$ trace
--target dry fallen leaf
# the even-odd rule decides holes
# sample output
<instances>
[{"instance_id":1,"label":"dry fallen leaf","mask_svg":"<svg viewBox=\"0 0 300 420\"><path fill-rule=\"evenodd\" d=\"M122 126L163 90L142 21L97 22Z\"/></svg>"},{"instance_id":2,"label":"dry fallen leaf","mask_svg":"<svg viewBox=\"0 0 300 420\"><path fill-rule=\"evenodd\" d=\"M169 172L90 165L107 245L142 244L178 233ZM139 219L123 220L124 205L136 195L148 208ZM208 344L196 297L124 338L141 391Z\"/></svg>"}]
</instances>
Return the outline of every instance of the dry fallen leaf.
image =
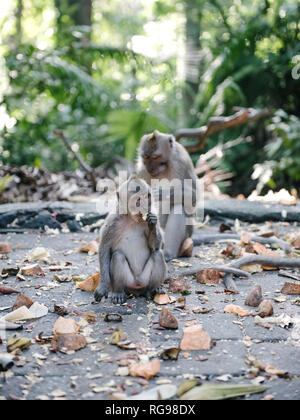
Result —
<instances>
[{"instance_id":1,"label":"dry fallen leaf","mask_svg":"<svg viewBox=\"0 0 300 420\"><path fill-rule=\"evenodd\" d=\"M190 286L185 278L181 278L177 279L171 279L169 285L169 292L172 293L180 293L188 291L190 288Z\"/></svg>"},{"instance_id":2,"label":"dry fallen leaf","mask_svg":"<svg viewBox=\"0 0 300 420\"><path fill-rule=\"evenodd\" d=\"M166 294L156 294L154 298L154 302L159 305L165 305L170 303L170 299L168 295Z\"/></svg>"},{"instance_id":3,"label":"dry fallen leaf","mask_svg":"<svg viewBox=\"0 0 300 420\"><path fill-rule=\"evenodd\" d=\"M12 338L8 340L7 345L7 352L10 353L18 349L22 351L28 348L31 344L31 340L28 339L20 336L20 335L17 334L12 337Z\"/></svg>"},{"instance_id":4,"label":"dry fallen leaf","mask_svg":"<svg viewBox=\"0 0 300 420\"><path fill-rule=\"evenodd\" d=\"M213 346L213 342L209 334L199 325L193 325L184 329L184 334L181 343L180 348L185 351L196 350L210 350Z\"/></svg>"},{"instance_id":5,"label":"dry fallen leaf","mask_svg":"<svg viewBox=\"0 0 300 420\"><path fill-rule=\"evenodd\" d=\"M167 308L163 308L160 315L159 321L159 325L164 328L171 329L178 329L178 322L176 318Z\"/></svg>"},{"instance_id":6,"label":"dry fallen leaf","mask_svg":"<svg viewBox=\"0 0 300 420\"><path fill-rule=\"evenodd\" d=\"M41 262L48 263L50 255L48 250L42 247L40 247L33 249L26 257L26 258L28 261L37 262Z\"/></svg>"},{"instance_id":7,"label":"dry fallen leaf","mask_svg":"<svg viewBox=\"0 0 300 420\"><path fill-rule=\"evenodd\" d=\"M89 278L84 281L77 284L77 287L84 291L91 292L95 292L100 282L100 274L98 273L89 277Z\"/></svg>"},{"instance_id":8,"label":"dry fallen leaf","mask_svg":"<svg viewBox=\"0 0 300 420\"><path fill-rule=\"evenodd\" d=\"M249 311L244 309L237 305L231 304L229 305L228 305L224 308L224 312L227 313L231 313L236 315L240 317L243 317L252 315L253 314Z\"/></svg>"},{"instance_id":9,"label":"dry fallen leaf","mask_svg":"<svg viewBox=\"0 0 300 420\"><path fill-rule=\"evenodd\" d=\"M99 243L95 240L89 243L84 242L82 243L83 245L79 250L80 252L85 253L93 254L97 254L99 249Z\"/></svg>"},{"instance_id":10,"label":"dry fallen leaf","mask_svg":"<svg viewBox=\"0 0 300 420\"><path fill-rule=\"evenodd\" d=\"M28 265L21 268L21 274L25 276L40 276L44 274L44 272L41 267L37 264L32 264L34 265Z\"/></svg>"},{"instance_id":11,"label":"dry fallen leaf","mask_svg":"<svg viewBox=\"0 0 300 420\"><path fill-rule=\"evenodd\" d=\"M19 294L15 303L12 309L13 309L14 312L15 310L21 308L19 307L25 306L29 309L33 304L34 302L28 297L22 294Z\"/></svg>"},{"instance_id":12,"label":"dry fallen leaf","mask_svg":"<svg viewBox=\"0 0 300 420\"><path fill-rule=\"evenodd\" d=\"M179 348L172 348L164 350L162 354L161 353L161 358L166 361L169 360L173 360L177 361L178 359L179 354L181 351L181 349Z\"/></svg>"},{"instance_id":13,"label":"dry fallen leaf","mask_svg":"<svg viewBox=\"0 0 300 420\"><path fill-rule=\"evenodd\" d=\"M11 245L8 243L4 242L0 242L0 254L6 254L10 253L11 249Z\"/></svg>"},{"instance_id":14,"label":"dry fallen leaf","mask_svg":"<svg viewBox=\"0 0 300 420\"><path fill-rule=\"evenodd\" d=\"M80 327L78 323L76 323L73 319L60 317L55 323L53 329L53 333L56 335L71 334L75 334L79 332L80 331Z\"/></svg>"},{"instance_id":15,"label":"dry fallen leaf","mask_svg":"<svg viewBox=\"0 0 300 420\"><path fill-rule=\"evenodd\" d=\"M131 366L129 371L131 376L136 377L142 377L148 380L155 376L159 373L160 369L160 362L157 358L150 361L152 362L135 364Z\"/></svg>"},{"instance_id":16,"label":"dry fallen leaf","mask_svg":"<svg viewBox=\"0 0 300 420\"><path fill-rule=\"evenodd\" d=\"M300 295L300 284L296 283L288 282L286 282L282 290L281 289L281 293L288 295Z\"/></svg>"},{"instance_id":17,"label":"dry fallen leaf","mask_svg":"<svg viewBox=\"0 0 300 420\"><path fill-rule=\"evenodd\" d=\"M52 346L51 351L56 351L54 352L61 351L59 352L73 351L77 351L86 347L87 343L86 338L81 334L75 334L71 333L73 334L65 334L55 335L51 343Z\"/></svg>"},{"instance_id":18,"label":"dry fallen leaf","mask_svg":"<svg viewBox=\"0 0 300 420\"><path fill-rule=\"evenodd\" d=\"M205 270L197 272L196 277L197 275L197 282L203 284L219 284L221 279L224 277L222 273L221 273L217 270Z\"/></svg>"}]
</instances>

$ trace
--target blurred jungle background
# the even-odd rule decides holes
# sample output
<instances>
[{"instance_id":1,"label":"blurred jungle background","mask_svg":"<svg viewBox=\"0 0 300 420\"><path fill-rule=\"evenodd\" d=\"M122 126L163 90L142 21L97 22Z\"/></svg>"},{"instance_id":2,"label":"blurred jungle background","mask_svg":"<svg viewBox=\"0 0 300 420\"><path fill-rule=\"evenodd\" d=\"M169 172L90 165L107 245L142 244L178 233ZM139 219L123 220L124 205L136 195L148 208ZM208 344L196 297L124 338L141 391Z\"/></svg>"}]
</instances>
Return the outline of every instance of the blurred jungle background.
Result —
<instances>
[{"instance_id":1,"label":"blurred jungle background","mask_svg":"<svg viewBox=\"0 0 300 420\"><path fill-rule=\"evenodd\" d=\"M78 192L79 179L89 180L89 169L99 176L108 176L113 165L123 167L135 161L137 144L142 135L156 129L176 134L180 129L204 127L212 117L231 116L241 108L263 112L263 116L247 123L222 130L208 136L200 147L194 148L192 156L200 176L205 176L207 186L215 184L217 193L249 195L255 188L259 194L271 188L275 191L285 188L296 193L300 186L300 5L298 0L15 0L2 1L0 12L0 186L1 202L51 198L55 188L71 195ZM72 150L82 157L88 169L79 171L80 165L62 139L67 138ZM63 172L69 186L54 188ZM188 147L196 142L187 135L180 140ZM75 173L77 181L70 182Z\"/></svg>"}]
</instances>

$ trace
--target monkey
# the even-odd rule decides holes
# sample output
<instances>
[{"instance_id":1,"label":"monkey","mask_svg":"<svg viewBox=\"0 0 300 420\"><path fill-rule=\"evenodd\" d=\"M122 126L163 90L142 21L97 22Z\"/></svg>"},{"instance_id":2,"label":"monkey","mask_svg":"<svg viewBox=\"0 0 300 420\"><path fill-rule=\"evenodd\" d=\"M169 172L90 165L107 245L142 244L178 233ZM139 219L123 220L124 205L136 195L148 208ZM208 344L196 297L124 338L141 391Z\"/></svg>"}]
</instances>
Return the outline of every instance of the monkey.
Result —
<instances>
[{"instance_id":1,"label":"monkey","mask_svg":"<svg viewBox=\"0 0 300 420\"><path fill-rule=\"evenodd\" d=\"M173 135L160 133L157 129L153 134L149 134L142 137L138 151L137 168L138 175L142 178L150 185L155 180L159 181L166 180L172 183L175 180L179 181L181 186L181 194L174 193L174 189L170 190L169 197L165 197L161 187L159 190L158 198L159 204L159 218L161 226L165 234L165 248L164 253L166 261L179 257L184 256L184 245L186 240L192 237L193 232L193 220L195 216L197 196L197 178L192 160L184 147L176 141ZM170 211L166 212L163 207L166 199L170 200ZM186 199L192 203L188 214L185 203ZM190 180L190 186L185 185L184 180ZM187 223L188 215L192 223Z\"/></svg>"},{"instance_id":2,"label":"monkey","mask_svg":"<svg viewBox=\"0 0 300 420\"><path fill-rule=\"evenodd\" d=\"M108 215L100 232L99 256L101 279L100 284L95 293L95 300L100 302L103 297L108 297L110 288L112 292L112 300L114 304L122 304L126 302L126 294L133 294L151 299L155 293L163 293L162 285L167 277L167 267L163 253L163 237L158 218L152 211L152 199L150 187L146 182L133 174L127 181L120 186L117 193L118 203L116 209Z\"/></svg>"}]
</instances>

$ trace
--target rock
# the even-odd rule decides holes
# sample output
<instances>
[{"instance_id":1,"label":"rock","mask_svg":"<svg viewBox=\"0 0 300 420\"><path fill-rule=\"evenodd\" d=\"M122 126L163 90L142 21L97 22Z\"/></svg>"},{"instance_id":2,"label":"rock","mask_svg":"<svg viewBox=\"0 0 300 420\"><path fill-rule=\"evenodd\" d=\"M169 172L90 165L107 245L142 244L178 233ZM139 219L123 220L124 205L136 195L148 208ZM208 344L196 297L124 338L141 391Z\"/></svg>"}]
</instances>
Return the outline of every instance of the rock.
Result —
<instances>
[{"instance_id":1,"label":"rock","mask_svg":"<svg viewBox=\"0 0 300 420\"><path fill-rule=\"evenodd\" d=\"M67 223L68 229L69 227L70 232L79 232L81 231L81 227L79 223L75 220L68 220Z\"/></svg>"},{"instance_id":2,"label":"rock","mask_svg":"<svg viewBox=\"0 0 300 420\"><path fill-rule=\"evenodd\" d=\"M49 213L42 213L37 216L26 221L25 222L22 226L23 228L30 229L35 229L43 231L45 230L45 226L49 227L51 229L57 229L61 230L61 226L59 222L52 217Z\"/></svg>"},{"instance_id":3,"label":"rock","mask_svg":"<svg viewBox=\"0 0 300 420\"><path fill-rule=\"evenodd\" d=\"M59 211L56 215L56 220L60 223L65 223L69 221L73 221L75 219L75 215L73 213L66 211Z\"/></svg>"},{"instance_id":4,"label":"rock","mask_svg":"<svg viewBox=\"0 0 300 420\"><path fill-rule=\"evenodd\" d=\"M180 347L182 351L203 350L209 350L213 347L213 342L209 334L199 325L195 325L188 327L184 330L184 334L181 343Z\"/></svg>"},{"instance_id":5,"label":"rock","mask_svg":"<svg viewBox=\"0 0 300 420\"><path fill-rule=\"evenodd\" d=\"M178 329L178 322L176 318L167 308L163 308L160 315L159 321L159 325L164 328L171 329Z\"/></svg>"},{"instance_id":6,"label":"rock","mask_svg":"<svg viewBox=\"0 0 300 420\"><path fill-rule=\"evenodd\" d=\"M258 311L258 315L262 318L268 317L273 315L274 313L274 311L272 303L270 300L264 300L259 306Z\"/></svg>"},{"instance_id":7,"label":"rock","mask_svg":"<svg viewBox=\"0 0 300 420\"><path fill-rule=\"evenodd\" d=\"M12 211L12 212L5 213L0 215L0 228L5 228L11 224L12 223L13 223L16 218L18 213L16 211Z\"/></svg>"},{"instance_id":8,"label":"rock","mask_svg":"<svg viewBox=\"0 0 300 420\"><path fill-rule=\"evenodd\" d=\"M261 286L257 285L256 285L254 289L249 293L245 301L245 305L253 307L258 307L263 300L262 294L262 290Z\"/></svg>"}]
</instances>

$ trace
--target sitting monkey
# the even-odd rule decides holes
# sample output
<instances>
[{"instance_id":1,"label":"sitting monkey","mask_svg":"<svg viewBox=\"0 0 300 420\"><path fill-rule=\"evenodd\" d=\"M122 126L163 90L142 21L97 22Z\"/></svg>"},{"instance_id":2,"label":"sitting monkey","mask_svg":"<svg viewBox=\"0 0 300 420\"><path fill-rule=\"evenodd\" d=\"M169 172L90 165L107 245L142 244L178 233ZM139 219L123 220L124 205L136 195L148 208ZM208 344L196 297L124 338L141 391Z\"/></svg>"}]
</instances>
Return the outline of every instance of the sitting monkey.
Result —
<instances>
[{"instance_id":1,"label":"sitting monkey","mask_svg":"<svg viewBox=\"0 0 300 420\"><path fill-rule=\"evenodd\" d=\"M167 268L162 250L163 246L162 235L158 219L151 211L151 194L150 189L146 182L134 175L122 184L117 194L118 198L118 204L116 212L111 212L100 231L100 243L99 247L101 282L95 293L95 300L100 302L103 297L108 297L109 289L113 291L112 302L122 304L126 302L126 293L132 293L150 298L156 293L162 293L161 285L165 281L167 274Z\"/></svg>"},{"instance_id":2,"label":"sitting monkey","mask_svg":"<svg viewBox=\"0 0 300 420\"><path fill-rule=\"evenodd\" d=\"M179 190L180 194L174 193L174 189L171 188L168 197L162 193L163 187L159 189L159 194L158 198L160 207L159 212L159 217L161 226L165 233L164 239L165 243L165 257L167 261L184 255L184 244L187 239L192 237L193 231L193 223L196 210L195 208L197 200L197 178L191 158L185 148L175 140L174 136L156 131L154 133L143 137L140 144L138 153L137 172L147 183L152 185L154 180L162 181L166 180L173 184L175 180L179 183ZM163 205L166 200L170 200L170 206L168 212L164 211ZM187 215L187 202L190 202L189 211Z\"/></svg>"}]
</instances>

